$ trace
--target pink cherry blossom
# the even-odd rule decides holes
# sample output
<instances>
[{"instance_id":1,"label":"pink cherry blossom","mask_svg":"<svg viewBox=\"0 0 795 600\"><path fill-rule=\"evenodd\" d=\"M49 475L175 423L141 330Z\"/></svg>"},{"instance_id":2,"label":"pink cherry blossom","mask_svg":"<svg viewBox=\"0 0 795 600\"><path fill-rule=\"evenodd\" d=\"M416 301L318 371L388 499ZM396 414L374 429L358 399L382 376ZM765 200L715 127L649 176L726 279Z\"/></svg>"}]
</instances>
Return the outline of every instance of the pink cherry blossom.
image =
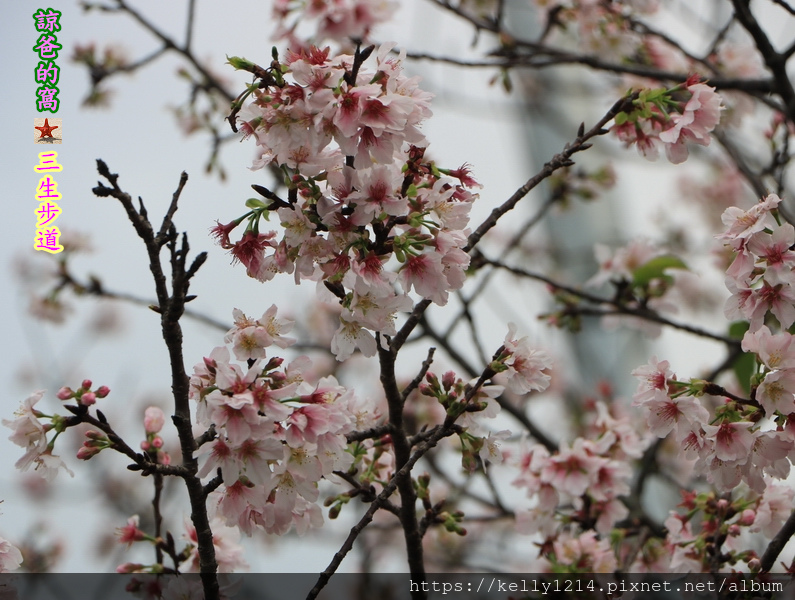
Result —
<instances>
[{"instance_id":1,"label":"pink cherry blossom","mask_svg":"<svg viewBox=\"0 0 795 600\"><path fill-rule=\"evenodd\" d=\"M524 394L533 391L543 391L549 386L551 378L550 373L552 366L552 360L544 351L530 348L527 337L515 339L516 325L509 322L509 330L503 342L504 352L508 357L502 362L508 369L497 378L504 379L507 387L517 394Z\"/></svg>"},{"instance_id":2,"label":"pink cherry blossom","mask_svg":"<svg viewBox=\"0 0 795 600\"><path fill-rule=\"evenodd\" d=\"M752 289L750 298L746 306L746 315L750 323L750 328L753 332L761 326L768 311L774 315L784 329L788 329L795 321L795 289L787 284L772 285L767 281L763 281L761 287Z\"/></svg>"},{"instance_id":3,"label":"pink cherry blossom","mask_svg":"<svg viewBox=\"0 0 795 600\"><path fill-rule=\"evenodd\" d=\"M23 471L27 469L32 463L47 447L46 430L40 419L41 414L33 408L46 393L42 390L34 393L25 400L20 408L16 413L18 417L13 421L3 419L1 424L12 429L12 434L8 437L13 443L26 449L25 455L17 461L16 467Z\"/></svg>"},{"instance_id":4,"label":"pink cherry blossom","mask_svg":"<svg viewBox=\"0 0 795 600\"><path fill-rule=\"evenodd\" d=\"M586 531L575 537L567 533L562 533L553 543L555 562L560 565L567 565L573 567L582 572L595 573L612 573L619 566L608 539L599 539L595 531Z\"/></svg>"},{"instance_id":5,"label":"pink cherry blossom","mask_svg":"<svg viewBox=\"0 0 795 600\"><path fill-rule=\"evenodd\" d=\"M751 532L762 532L766 537L771 538L778 532L791 513L795 491L788 485L777 483L773 481L767 481L767 485L756 511L756 515L751 528Z\"/></svg>"},{"instance_id":6,"label":"pink cherry blossom","mask_svg":"<svg viewBox=\"0 0 795 600\"><path fill-rule=\"evenodd\" d=\"M754 332L747 331L742 341L742 349L747 352L758 354L764 365L773 370L795 368L795 346L793 346L793 336L786 332L772 334L768 327L763 325Z\"/></svg>"},{"instance_id":7,"label":"pink cherry blossom","mask_svg":"<svg viewBox=\"0 0 795 600\"><path fill-rule=\"evenodd\" d=\"M678 164L687 159L688 151L685 142L690 141L703 146L709 145L710 139L710 132L718 125L722 108L721 97L716 93L714 88L702 83L687 85L687 90L691 95L681 114L675 112L671 117L672 126L659 133L659 139L666 144L666 153L671 163Z\"/></svg>"},{"instance_id":8,"label":"pink cherry blossom","mask_svg":"<svg viewBox=\"0 0 795 600\"><path fill-rule=\"evenodd\" d=\"M235 261L242 263L246 268L248 275L253 278L262 278L261 272L265 256L265 249L274 246L272 240L276 233L263 234L259 234L252 232L247 232L240 240L232 245L231 251Z\"/></svg>"},{"instance_id":9,"label":"pink cherry blossom","mask_svg":"<svg viewBox=\"0 0 795 600\"><path fill-rule=\"evenodd\" d=\"M714 440L713 456L722 461L740 461L744 463L747 459L753 444L753 436L748 430L753 424L749 422L724 422L718 425L710 425L706 424L701 425L708 437Z\"/></svg>"},{"instance_id":10,"label":"pink cherry blossom","mask_svg":"<svg viewBox=\"0 0 795 600\"><path fill-rule=\"evenodd\" d=\"M580 497L594 481L605 459L592 455L589 451L585 440L577 438L571 447L564 447L555 455L551 456L548 463L541 473L541 480L551 485L556 489L564 492L573 497Z\"/></svg>"},{"instance_id":11,"label":"pink cherry blossom","mask_svg":"<svg viewBox=\"0 0 795 600\"><path fill-rule=\"evenodd\" d=\"M399 279L403 289L407 292L414 288L417 293L423 297L431 300L441 306L446 305L448 297L447 284L440 255L436 253L425 253L417 255L408 256L399 273Z\"/></svg>"},{"instance_id":12,"label":"pink cherry blossom","mask_svg":"<svg viewBox=\"0 0 795 600\"><path fill-rule=\"evenodd\" d=\"M767 373L764 379L757 389L757 399L763 407L768 416L772 416L777 411L785 415L795 412L795 369L784 369L786 370L775 371Z\"/></svg>"},{"instance_id":13,"label":"pink cherry blossom","mask_svg":"<svg viewBox=\"0 0 795 600\"><path fill-rule=\"evenodd\" d=\"M730 241L739 238L748 238L773 223L770 211L778 206L781 200L776 194L771 194L746 211L736 207L727 208L721 218L727 230L716 238Z\"/></svg>"},{"instance_id":14,"label":"pink cherry blossom","mask_svg":"<svg viewBox=\"0 0 795 600\"><path fill-rule=\"evenodd\" d=\"M600 270L586 282L586 286L597 286L610 281L618 281L622 279L631 280L636 269L656 256L660 255L662 251L645 238L636 238L629 242L625 247L619 248L612 252L609 247L598 243L594 247L594 253Z\"/></svg>"},{"instance_id":15,"label":"pink cherry blossom","mask_svg":"<svg viewBox=\"0 0 795 600\"><path fill-rule=\"evenodd\" d=\"M350 311L345 310L340 318L340 325L331 341L331 352L334 353L338 361L343 361L350 357L357 347L365 357L374 356L377 350L376 342L372 334L358 323L353 315Z\"/></svg>"},{"instance_id":16,"label":"pink cherry blossom","mask_svg":"<svg viewBox=\"0 0 795 600\"><path fill-rule=\"evenodd\" d=\"M669 362L665 360L659 361L656 356L653 356L647 365L639 367L632 371L631 375L640 379L636 392L633 396L633 405L637 406L654 399L665 401L668 397L668 381L675 378L675 374L671 371Z\"/></svg>"},{"instance_id":17,"label":"pink cherry blossom","mask_svg":"<svg viewBox=\"0 0 795 600\"><path fill-rule=\"evenodd\" d=\"M660 394L643 405L649 411L646 415L647 422L651 433L660 437L664 437L674 429L682 432L686 435L694 428L709 421L709 413L700 403L697 399L690 397L682 397L676 398L664 397ZM683 426L680 430L680 422Z\"/></svg>"},{"instance_id":18,"label":"pink cherry blossom","mask_svg":"<svg viewBox=\"0 0 795 600\"><path fill-rule=\"evenodd\" d=\"M120 543L124 543L128 545L128 547L134 542L146 539L146 533L139 529L139 515L134 515L127 520L127 525L121 528L117 529Z\"/></svg>"},{"instance_id":19,"label":"pink cherry blossom","mask_svg":"<svg viewBox=\"0 0 795 600\"><path fill-rule=\"evenodd\" d=\"M194 457L197 458L206 454L210 454L197 473L198 476L203 478L212 473L213 475L220 468L224 483L228 486L236 482L240 475L243 465L238 455L228 444L224 438L218 437L213 442L204 444L194 452Z\"/></svg>"},{"instance_id":20,"label":"pink cherry blossom","mask_svg":"<svg viewBox=\"0 0 795 600\"><path fill-rule=\"evenodd\" d=\"M748 251L763 261L766 267L765 278L770 278L771 274L775 272L776 282L785 282L791 285L795 285L795 278L791 272L795 263L795 252L789 249L795 242L795 229L790 223L785 223L774 229L772 234L762 231L753 234L748 240L747 247Z\"/></svg>"},{"instance_id":21,"label":"pink cherry blossom","mask_svg":"<svg viewBox=\"0 0 795 600\"><path fill-rule=\"evenodd\" d=\"M746 460L724 460L717 457L707 460L705 468L708 481L714 484L717 489L723 491L728 491L733 489L738 486L743 479L744 473L743 466Z\"/></svg>"},{"instance_id":22,"label":"pink cherry blossom","mask_svg":"<svg viewBox=\"0 0 795 600\"><path fill-rule=\"evenodd\" d=\"M244 551L239 542L240 534L237 528L231 528L224 525L220 518L216 517L211 520L210 526L213 533L213 543L219 573L228 573L248 569L248 565L244 558ZM186 519L184 524L185 530L183 537L193 545L190 555L180 568L185 572L198 573L200 565L198 550L198 540L195 528L190 521Z\"/></svg>"},{"instance_id":23,"label":"pink cherry blossom","mask_svg":"<svg viewBox=\"0 0 795 600\"><path fill-rule=\"evenodd\" d=\"M13 545L8 541L1 537L0 538L0 573L5 573L14 571L22 564L23 560L20 550Z\"/></svg>"}]
</instances>

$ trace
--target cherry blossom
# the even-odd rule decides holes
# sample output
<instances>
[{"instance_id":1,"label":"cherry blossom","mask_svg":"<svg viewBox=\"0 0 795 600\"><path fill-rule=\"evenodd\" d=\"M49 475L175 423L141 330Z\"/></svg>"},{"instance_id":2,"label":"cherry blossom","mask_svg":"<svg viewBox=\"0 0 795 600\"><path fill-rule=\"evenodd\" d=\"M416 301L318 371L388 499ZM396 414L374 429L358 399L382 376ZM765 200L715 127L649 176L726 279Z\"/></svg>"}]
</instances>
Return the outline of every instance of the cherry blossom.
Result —
<instances>
[{"instance_id":1,"label":"cherry blossom","mask_svg":"<svg viewBox=\"0 0 795 600\"><path fill-rule=\"evenodd\" d=\"M399 5L397 2L381 0L322 0L310 2L302 12L301 4L292 0L278 0L274 3L273 12L278 24L276 37L284 37L297 42L294 32L300 20L306 19L316 23L316 29L312 37L318 40L330 39L345 42L351 39L366 39L372 28L390 18Z\"/></svg>"},{"instance_id":2,"label":"cherry blossom","mask_svg":"<svg viewBox=\"0 0 795 600\"><path fill-rule=\"evenodd\" d=\"M668 381L676 377L670 369L670 363L665 360L660 361L654 355L647 364L633 370L631 374L640 379L637 390L633 397L634 405L641 405L651 400L664 400L668 399Z\"/></svg>"},{"instance_id":3,"label":"cherry blossom","mask_svg":"<svg viewBox=\"0 0 795 600\"><path fill-rule=\"evenodd\" d=\"M772 481L768 481L764 493L756 510L751 531L761 532L768 537L772 538L780 529L791 513L795 491L789 486Z\"/></svg>"},{"instance_id":4,"label":"cherry blossom","mask_svg":"<svg viewBox=\"0 0 795 600\"><path fill-rule=\"evenodd\" d=\"M139 515L134 515L127 520L127 525L116 530L119 537L119 542L125 544L129 547L133 542L145 540L147 537L146 533L139 529Z\"/></svg>"},{"instance_id":5,"label":"cherry blossom","mask_svg":"<svg viewBox=\"0 0 795 600\"><path fill-rule=\"evenodd\" d=\"M239 543L239 531L235 528L226 527L219 518L214 518L210 524L213 535L213 544L215 548L215 556L218 566L218 573L229 573L248 569L248 565L244 558L244 552ZM195 527L186 519L184 524L185 530L184 538L194 546L186 562L180 567L186 572L193 573L199 573L199 562L197 538Z\"/></svg>"},{"instance_id":6,"label":"cherry blossom","mask_svg":"<svg viewBox=\"0 0 795 600\"><path fill-rule=\"evenodd\" d=\"M676 164L686 161L689 153L686 143L691 142L704 146L710 145L710 132L719 124L722 107L722 100L712 87L700 82L700 78L696 74L682 84L671 89L640 89L631 100L633 108L630 112L622 112L617 115L613 129L619 139L627 145L636 145L641 154L652 161L658 157L658 142L663 144L669 161Z\"/></svg>"},{"instance_id":7,"label":"cherry blossom","mask_svg":"<svg viewBox=\"0 0 795 600\"><path fill-rule=\"evenodd\" d=\"M757 399L764 408L767 414L771 416L777 411L786 415L795 411L795 369L785 369L787 370L775 371L766 374L765 378L759 386L757 392Z\"/></svg>"},{"instance_id":8,"label":"cherry blossom","mask_svg":"<svg viewBox=\"0 0 795 600\"><path fill-rule=\"evenodd\" d=\"M19 568L23 561L22 555L19 549L0 536L0 573L4 573L14 571Z\"/></svg>"},{"instance_id":9,"label":"cherry blossom","mask_svg":"<svg viewBox=\"0 0 795 600\"><path fill-rule=\"evenodd\" d=\"M701 425L708 437L714 441L712 456L723 461L746 461L750 452L753 442L753 436L748 430L753 424L746 422L724 422L718 425L710 425L706 424Z\"/></svg>"},{"instance_id":10,"label":"cherry blossom","mask_svg":"<svg viewBox=\"0 0 795 600\"><path fill-rule=\"evenodd\" d=\"M45 393L42 389L28 397L17 412L18 417L13 421L3 419L1 424L14 430L9 438L13 443L26 449L25 455L16 462L16 467L25 471L47 448L46 429L39 419L43 414L33 408L41 399Z\"/></svg>"},{"instance_id":11,"label":"cherry blossom","mask_svg":"<svg viewBox=\"0 0 795 600\"><path fill-rule=\"evenodd\" d=\"M730 207L725 210L721 218L727 229L725 233L716 236L720 239L731 241L738 239L748 238L754 234L773 224L770 211L776 208L781 201L777 195L771 194L746 211L736 207Z\"/></svg>"},{"instance_id":12,"label":"cherry blossom","mask_svg":"<svg viewBox=\"0 0 795 600\"><path fill-rule=\"evenodd\" d=\"M660 437L664 437L674 429L687 435L694 428L707 422L709 418L709 412L696 399L687 397L673 398L668 397L662 398L658 396L645 403L644 407L648 410L647 421L651 433Z\"/></svg>"},{"instance_id":13,"label":"cherry blossom","mask_svg":"<svg viewBox=\"0 0 795 600\"><path fill-rule=\"evenodd\" d=\"M659 134L659 139L666 144L666 152L670 161L675 164L683 162L688 157L688 151L685 142L690 141L703 146L709 145L711 139L709 134L720 122L721 98L713 88L701 83L686 85L687 90L691 95L681 113L676 113L671 116L672 127L667 128Z\"/></svg>"},{"instance_id":14,"label":"cherry blossom","mask_svg":"<svg viewBox=\"0 0 795 600\"><path fill-rule=\"evenodd\" d=\"M619 566L608 539L599 539L595 531L586 531L577 536L565 532L559 535L553 543L553 558L541 562L539 566L548 571L553 564L580 572L587 573L611 573Z\"/></svg>"},{"instance_id":15,"label":"cherry blossom","mask_svg":"<svg viewBox=\"0 0 795 600\"><path fill-rule=\"evenodd\" d=\"M504 340L504 348L502 364L508 368L499 376L514 393L522 394L534 391L543 391L549 386L551 377L549 373L552 366L552 362L549 356L543 351L530 348L526 337L515 339L516 325L510 322L508 333Z\"/></svg>"}]
</instances>

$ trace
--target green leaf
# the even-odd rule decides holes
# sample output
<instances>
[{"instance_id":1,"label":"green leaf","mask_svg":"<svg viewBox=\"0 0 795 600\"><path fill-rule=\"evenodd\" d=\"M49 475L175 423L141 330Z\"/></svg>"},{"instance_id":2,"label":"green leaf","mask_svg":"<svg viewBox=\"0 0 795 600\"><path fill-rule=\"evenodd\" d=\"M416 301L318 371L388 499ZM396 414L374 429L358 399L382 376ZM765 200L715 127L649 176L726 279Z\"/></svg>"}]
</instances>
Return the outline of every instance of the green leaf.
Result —
<instances>
[{"instance_id":1,"label":"green leaf","mask_svg":"<svg viewBox=\"0 0 795 600\"><path fill-rule=\"evenodd\" d=\"M653 258L637 268L633 272L633 284L636 286L643 286L648 285L653 279L663 278L669 280L672 279L664 273L666 269L680 269L689 270L686 264L680 258L673 255L664 255Z\"/></svg>"},{"instance_id":2,"label":"green leaf","mask_svg":"<svg viewBox=\"0 0 795 600\"><path fill-rule=\"evenodd\" d=\"M731 367L738 381L746 395L750 395L751 379L756 372L757 366L756 356L752 353L744 352L733 363ZM729 337L737 339L742 339L745 333L749 330L750 324L748 321L738 321L730 324L728 332Z\"/></svg>"},{"instance_id":3,"label":"green leaf","mask_svg":"<svg viewBox=\"0 0 795 600\"><path fill-rule=\"evenodd\" d=\"M249 198L245 203L246 207L252 209L262 209L266 208L266 204L257 198Z\"/></svg>"}]
</instances>

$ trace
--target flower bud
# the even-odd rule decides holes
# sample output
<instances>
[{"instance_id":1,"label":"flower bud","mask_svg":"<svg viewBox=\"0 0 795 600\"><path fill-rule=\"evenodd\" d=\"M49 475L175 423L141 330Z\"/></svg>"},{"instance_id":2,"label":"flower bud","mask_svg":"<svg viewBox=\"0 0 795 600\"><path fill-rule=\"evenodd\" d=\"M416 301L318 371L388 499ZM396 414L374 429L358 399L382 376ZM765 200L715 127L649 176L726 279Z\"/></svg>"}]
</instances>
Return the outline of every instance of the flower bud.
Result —
<instances>
[{"instance_id":1,"label":"flower bud","mask_svg":"<svg viewBox=\"0 0 795 600\"><path fill-rule=\"evenodd\" d=\"M110 390L108 386L103 385L98 388L95 392L97 398L105 398L110 392Z\"/></svg>"},{"instance_id":2,"label":"flower bud","mask_svg":"<svg viewBox=\"0 0 795 600\"><path fill-rule=\"evenodd\" d=\"M272 357L264 368L265 371L267 371L280 367L284 361L284 359L280 357Z\"/></svg>"},{"instance_id":3,"label":"flower bud","mask_svg":"<svg viewBox=\"0 0 795 600\"><path fill-rule=\"evenodd\" d=\"M145 429L147 433L156 433L161 430L165 422L165 414L159 407L151 406L146 409L144 419Z\"/></svg>"},{"instance_id":4,"label":"flower bud","mask_svg":"<svg viewBox=\"0 0 795 600\"><path fill-rule=\"evenodd\" d=\"M87 445L91 442L84 442L84 445L79 448L76 455L78 459L83 460L88 460L97 454L101 452L102 448Z\"/></svg>"},{"instance_id":5,"label":"flower bud","mask_svg":"<svg viewBox=\"0 0 795 600\"><path fill-rule=\"evenodd\" d=\"M93 392L86 392L81 395L80 400L80 404L86 406L90 406L96 403L96 394Z\"/></svg>"},{"instance_id":6,"label":"flower bud","mask_svg":"<svg viewBox=\"0 0 795 600\"><path fill-rule=\"evenodd\" d=\"M158 449L162 448L164 444L164 440L160 437L156 436L152 439L152 443L151 441L153 447Z\"/></svg>"},{"instance_id":7,"label":"flower bud","mask_svg":"<svg viewBox=\"0 0 795 600\"><path fill-rule=\"evenodd\" d=\"M227 56L227 61L234 69L239 70L243 70L250 71L255 67L254 63L246 59L240 57L232 56Z\"/></svg>"},{"instance_id":8,"label":"flower bud","mask_svg":"<svg viewBox=\"0 0 795 600\"><path fill-rule=\"evenodd\" d=\"M141 572L145 568L143 564L133 563L128 562L120 565L116 567L116 572L122 574L127 574Z\"/></svg>"},{"instance_id":9,"label":"flower bud","mask_svg":"<svg viewBox=\"0 0 795 600\"><path fill-rule=\"evenodd\" d=\"M82 381L81 386L83 388L87 390L91 388L92 386L92 382L90 379L86 379Z\"/></svg>"},{"instance_id":10,"label":"flower bud","mask_svg":"<svg viewBox=\"0 0 795 600\"><path fill-rule=\"evenodd\" d=\"M443 385L445 390L451 389L455 383L456 379L456 375L453 371L449 371L444 374L442 380Z\"/></svg>"},{"instance_id":11,"label":"flower bud","mask_svg":"<svg viewBox=\"0 0 795 600\"><path fill-rule=\"evenodd\" d=\"M59 389L56 395L57 398L61 400L66 400L70 399L74 396L74 392L68 387L64 386Z\"/></svg>"},{"instance_id":12,"label":"flower bud","mask_svg":"<svg viewBox=\"0 0 795 600\"><path fill-rule=\"evenodd\" d=\"M741 514L739 521L738 521L740 525L749 526L753 524L755 520L755 511L749 508L744 510Z\"/></svg>"}]
</instances>

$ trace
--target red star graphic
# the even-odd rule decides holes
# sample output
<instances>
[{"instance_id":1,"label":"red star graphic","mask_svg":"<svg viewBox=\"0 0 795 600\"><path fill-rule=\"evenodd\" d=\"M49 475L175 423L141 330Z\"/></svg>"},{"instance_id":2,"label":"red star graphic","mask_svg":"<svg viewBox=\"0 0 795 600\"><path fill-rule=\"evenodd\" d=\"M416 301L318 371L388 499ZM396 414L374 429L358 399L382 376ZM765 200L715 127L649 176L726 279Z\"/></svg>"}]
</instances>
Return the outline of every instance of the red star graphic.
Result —
<instances>
[{"instance_id":1,"label":"red star graphic","mask_svg":"<svg viewBox=\"0 0 795 600\"><path fill-rule=\"evenodd\" d=\"M39 139L46 137L52 137L52 131L60 126L50 126L47 119L45 119L44 126L40 127L34 127L41 132Z\"/></svg>"}]
</instances>

